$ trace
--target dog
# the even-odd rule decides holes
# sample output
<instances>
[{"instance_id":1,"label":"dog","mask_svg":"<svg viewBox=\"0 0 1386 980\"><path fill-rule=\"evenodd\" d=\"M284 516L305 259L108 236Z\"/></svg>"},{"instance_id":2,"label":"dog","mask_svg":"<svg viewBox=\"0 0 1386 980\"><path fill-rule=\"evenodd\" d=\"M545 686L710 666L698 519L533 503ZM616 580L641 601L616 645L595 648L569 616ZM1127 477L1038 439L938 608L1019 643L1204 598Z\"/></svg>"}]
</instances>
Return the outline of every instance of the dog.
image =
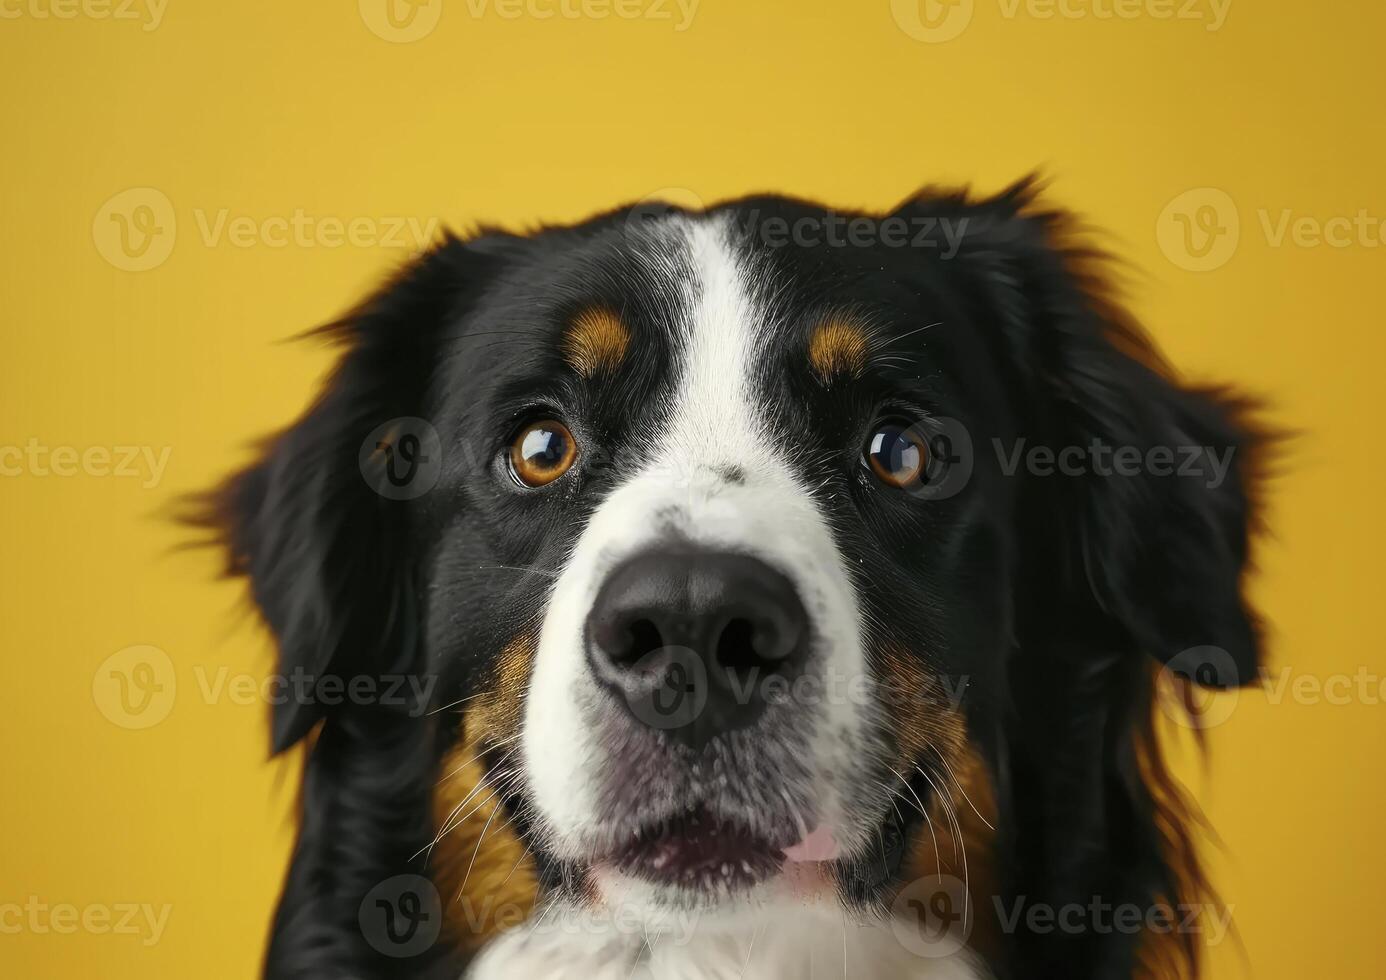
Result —
<instances>
[{"instance_id":1,"label":"dog","mask_svg":"<svg viewBox=\"0 0 1386 980\"><path fill-rule=\"evenodd\" d=\"M195 520L211 529L278 642L279 670L309 682L272 712L273 751L304 751L299 830L266 954L266 976L297 976L1102 978L1197 974L1200 942L1194 931L1154 927L1153 911L1191 908L1207 890L1194 853L1197 820L1161 761L1155 721L1168 696L1255 682L1261 631L1242 593L1265 441L1252 402L1228 389L1181 384L1113 294L1105 260L1029 177L993 196L926 188L887 213L845 212L782 196L752 196L700 210L646 203L522 235L489 228L439 242L322 334L342 350L317 402L205 500ZM1087 910L1138 909L1139 928L1102 927ZM1079 910L1053 929L1022 910ZM372 932L377 907L389 918L386 939Z\"/></svg>"}]
</instances>

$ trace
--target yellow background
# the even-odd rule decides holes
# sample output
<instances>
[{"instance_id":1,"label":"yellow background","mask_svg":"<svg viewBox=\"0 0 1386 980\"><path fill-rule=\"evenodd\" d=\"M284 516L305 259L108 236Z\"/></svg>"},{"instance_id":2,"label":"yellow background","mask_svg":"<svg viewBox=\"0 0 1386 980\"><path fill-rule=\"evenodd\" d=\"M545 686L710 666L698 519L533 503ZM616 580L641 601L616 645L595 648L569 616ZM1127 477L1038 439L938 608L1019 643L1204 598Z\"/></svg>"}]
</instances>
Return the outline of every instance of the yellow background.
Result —
<instances>
[{"instance_id":1,"label":"yellow background","mask_svg":"<svg viewBox=\"0 0 1386 980\"><path fill-rule=\"evenodd\" d=\"M1039 165L1054 178L1051 196L1088 216L1132 265L1131 303L1190 377L1232 379L1273 398L1276 419L1303 432L1273 493L1254 595L1269 617L1274 667L1322 680L1367 669L1377 680L1339 704L1246 692L1212 735L1209 768L1180 764L1226 841L1213 869L1239 921L1247 958L1230 941L1213 950L1211 976L1374 978L1386 972L1380 933L1386 714L1380 687L1382 381L1383 173L1382 6L1232 0L1224 24L1159 17L1159 0L1130 17L1101 17L1113 0L1070 0L1071 18L997 0L928 9L957 37L921 41L907 5L881 0L702 0L684 31L665 19L504 17L492 0L431 0L432 31L408 44L389 41L376 3L170 0L159 23L94 16L40 16L75 0L2 0L0 4L0 324L0 446L170 448L162 478L24 473L0 477L4 692L0 708L0 902L171 905L159 942L110 933L0 932L0 976L248 976L255 970L288 843L293 763L267 763L263 706L201 692L221 668L258 675L268 667L266 639L239 614L237 588L215 582L212 556L172 552L180 533L160 516L175 495L203 487L242 458L247 441L295 415L329 362L324 351L280 341L339 312L408 251L322 242L241 247L200 227L226 217L436 218L457 225L565 220L659 191L685 202L782 189L844 205L886 206L924 181L970 181L988 191ZM178 690L166 719L140 731L114 724L100 709L107 657L146 643L169 655ZM154 188L175 211L164 262L135 273L112 265L110 198L130 188ZM1157 226L1167 203L1204 187L1239 219L1240 239L1219 267L1201 272ZM1376 230L1339 247L1271 238L1284 209L1319 222L1367 209Z\"/></svg>"}]
</instances>

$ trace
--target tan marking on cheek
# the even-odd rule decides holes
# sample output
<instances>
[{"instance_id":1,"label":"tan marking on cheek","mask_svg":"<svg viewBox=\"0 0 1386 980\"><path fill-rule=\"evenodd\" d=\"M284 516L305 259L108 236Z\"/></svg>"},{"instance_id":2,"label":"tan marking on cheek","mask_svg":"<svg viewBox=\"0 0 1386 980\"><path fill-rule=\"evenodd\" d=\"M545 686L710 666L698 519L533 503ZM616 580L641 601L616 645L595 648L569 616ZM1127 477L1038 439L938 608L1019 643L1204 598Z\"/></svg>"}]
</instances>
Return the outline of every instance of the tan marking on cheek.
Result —
<instances>
[{"instance_id":1,"label":"tan marking on cheek","mask_svg":"<svg viewBox=\"0 0 1386 980\"><path fill-rule=\"evenodd\" d=\"M918 657L898 647L887 647L881 655L882 691L899 746L898 764L909 766L927 750L933 750L951 762L961 754L967 743L965 721L942 679L927 669Z\"/></svg>"},{"instance_id":2,"label":"tan marking on cheek","mask_svg":"<svg viewBox=\"0 0 1386 980\"><path fill-rule=\"evenodd\" d=\"M572 321L561 343L565 359L582 376L590 378L598 374L615 370L625 357L630 341L629 329L614 312L604 308L595 308L581 311Z\"/></svg>"},{"instance_id":3,"label":"tan marking on cheek","mask_svg":"<svg viewBox=\"0 0 1386 980\"><path fill-rule=\"evenodd\" d=\"M921 879L935 879L940 873L966 885L973 917L967 945L990 960L1002 951L1003 931L998 916L999 875L994 858L996 812L994 787L987 767L971 744L948 763L952 771L932 772L931 777L948 798L936 793L929 805L929 821L917 831L900 873L902 888Z\"/></svg>"},{"instance_id":4,"label":"tan marking on cheek","mask_svg":"<svg viewBox=\"0 0 1386 980\"><path fill-rule=\"evenodd\" d=\"M537 644L537 632L527 631L511 641L499 656L494 666L489 690L473 699L466 711L467 739L494 745L504 740L518 735Z\"/></svg>"},{"instance_id":5,"label":"tan marking on cheek","mask_svg":"<svg viewBox=\"0 0 1386 980\"><path fill-rule=\"evenodd\" d=\"M965 718L942 679L928 669L918 657L900 647L887 647L879 656L882 691L899 747L894 769L907 778L919 764L934 787L927 806L928 819L915 832L900 873L900 887L942 874L967 884L976 921L970 933L969 946L986 956L999 950L1000 927L995 917L996 871L993 860L996 813L994 789L987 767L969 739ZM916 806L909 790L897 785L896 807Z\"/></svg>"},{"instance_id":6,"label":"tan marking on cheek","mask_svg":"<svg viewBox=\"0 0 1386 980\"><path fill-rule=\"evenodd\" d=\"M808 356L811 366L820 379L825 383L840 375L859 377L866 367L870 344L869 334L863 325L847 317L835 315L826 319L815 327L809 339Z\"/></svg>"},{"instance_id":7,"label":"tan marking on cheek","mask_svg":"<svg viewBox=\"0 0 1386 980\"><path fill-rule=\"evenodd\" d=\"M475 951L499 933L528 919L538 890L535 869L495 793L496 785L506 778L519 756L518 737L535 648L535 637L528 632L514 639L497 660L488 692L467 703L461 738L444 760L433 802L435 833L441 835L428 863L443 902L449 936L462 950ZM492 760L482 758L485 747L495 752ZM490 760L497 764L488 776L484 767Z\"/></svg>"}]
</instances>

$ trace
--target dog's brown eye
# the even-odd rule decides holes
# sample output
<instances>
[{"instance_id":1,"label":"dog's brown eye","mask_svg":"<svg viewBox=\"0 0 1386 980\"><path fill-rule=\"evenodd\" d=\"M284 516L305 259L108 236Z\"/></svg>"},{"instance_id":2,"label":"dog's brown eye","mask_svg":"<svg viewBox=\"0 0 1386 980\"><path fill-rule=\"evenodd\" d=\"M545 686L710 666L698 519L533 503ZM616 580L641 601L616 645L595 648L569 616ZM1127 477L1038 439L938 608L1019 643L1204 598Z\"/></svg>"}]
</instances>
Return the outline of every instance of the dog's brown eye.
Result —
<instances>
[{"instance_id":1,"label":"dog's brown eye","mask_svg":"<svg viewBox=\"0 0 1386 980\"><path fill-rule=\"evenodd\" d=\"M890 421L879 423L869 439L863 453L863 461L880 480L894 487L905 488L924 482L929 461L929 452L924 433L904 422Z\"/></svg>"},{"instance_id":2,"label":"dog's brown eye","mask_svg":"<svg viewBox=\"0 0 1386 980\"><path fill-rule=\"evenodd\" d=\"M543 486L558 478L570 468L576 457L576 442L567 427L557 420L548 419L529 423L518 431L510 447L510 465L513 474L518 481L529 487Z\"/></svg>"}]
</instances>

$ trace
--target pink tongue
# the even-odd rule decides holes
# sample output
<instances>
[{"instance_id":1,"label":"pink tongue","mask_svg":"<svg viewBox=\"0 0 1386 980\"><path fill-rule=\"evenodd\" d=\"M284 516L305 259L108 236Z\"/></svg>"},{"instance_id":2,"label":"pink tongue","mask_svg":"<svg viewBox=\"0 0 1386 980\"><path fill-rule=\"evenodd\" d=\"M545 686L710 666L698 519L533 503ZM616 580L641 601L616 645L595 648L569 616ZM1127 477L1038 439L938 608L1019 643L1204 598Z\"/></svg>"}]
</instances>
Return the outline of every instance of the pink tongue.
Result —
<instances>
[{"instance_id":1,"label":"pink tongue","mask_svg":"<svg viewBox=\"0 0 1386 980\"><path fill-rule=\"evenodd\" d=\"M820 825L797 843L784 849L783 853L789 862L815 862L835 859L839 854L839 846L835 840L829 827L825 825Z\"/></svg>"}]
</instances>

